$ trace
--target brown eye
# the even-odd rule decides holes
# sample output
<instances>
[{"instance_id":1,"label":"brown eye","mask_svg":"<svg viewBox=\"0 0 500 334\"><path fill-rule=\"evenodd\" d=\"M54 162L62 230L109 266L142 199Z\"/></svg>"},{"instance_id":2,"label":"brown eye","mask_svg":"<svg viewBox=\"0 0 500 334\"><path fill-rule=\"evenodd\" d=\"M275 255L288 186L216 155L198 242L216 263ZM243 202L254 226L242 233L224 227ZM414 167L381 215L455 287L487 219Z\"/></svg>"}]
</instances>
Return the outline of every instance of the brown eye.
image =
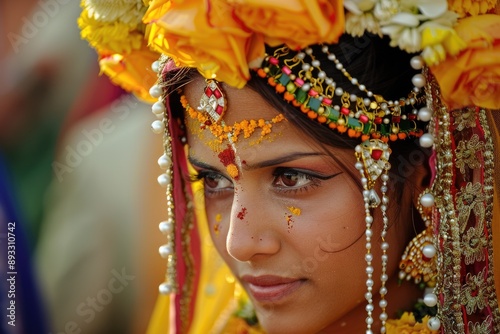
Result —
<instances>
[{"instance_id":1,"label":"brown eye","mask_svg":"<svg viewBox=\"0 0 500 334\"><path fill-rule=\"evenodd\" d=\"M286 172L280 177L282 182L284 186L291 187L292 187L296 186L299 179L299 176L295 173Z\"/></svg>"},{"instance_id":2,"label":"brown eye","mask_svg":"<svg viewBox=\"0 0 500 334\"><path fill-rule=\"evenodd\" d=\"M294 170L289 169L283 170L278 169L274 174L273 172L274 178L273 185L277 187L284 188L298 188L306 186L312 182L313 177L304 173Z\"/></svg>"}]
</instances>

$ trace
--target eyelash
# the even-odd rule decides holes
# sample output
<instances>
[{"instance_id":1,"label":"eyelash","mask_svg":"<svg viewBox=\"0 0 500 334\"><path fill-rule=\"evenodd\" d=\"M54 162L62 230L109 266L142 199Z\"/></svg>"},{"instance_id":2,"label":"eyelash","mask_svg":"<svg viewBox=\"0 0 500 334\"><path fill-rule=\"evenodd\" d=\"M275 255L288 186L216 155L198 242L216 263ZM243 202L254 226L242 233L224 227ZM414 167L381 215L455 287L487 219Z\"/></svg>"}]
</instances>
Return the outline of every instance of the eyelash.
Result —
<instances>
[{"instance_id":1,"label":"eyelash","mask_svg":"<svg viewBox=\"0 0 500 334\"><path fill-rule=\"evenodd\" d=\"M319 187L322 181L330 179L340 174L339 172L328 176L320 175L313 173L303 171L298 169L283 167L278 167L272 172L273 180L273 186L278 180L278 178L283 176L288 173L295 176L304 177L310 182L303 186L294 187L290 186L290 187L275 185L273 188L276 192L285 194L290 193L296 194L299 193L306 192ZM211 177L214 179L221 179L223 178L229 180L224 176L216 171L208 170L202 170L194 174L190 175L190 182L204 181L204 185L207 177ZM225 193L228 188L206 190L209 187L205 187L205 194L212 197Z\"/></svg>"},{"instance_id":2,"label":"eyelash","mask_svg":"<svg viewBox=\"0 0 500 334\"><path fill-rule=\"evenodd\" d=\"M325 177L318 175L305 172L294 168L278 167L273 172L274 179L273 180L273 184L277 182L278 178L283 176L288 173L297 176L302 176L311 182L304 186L294 187L275 186L275 191L286 194L291 193L295 194L309 191L312 189L318 188L321 184L321 181L331 177Z\"/></svg>"}]
</instances>

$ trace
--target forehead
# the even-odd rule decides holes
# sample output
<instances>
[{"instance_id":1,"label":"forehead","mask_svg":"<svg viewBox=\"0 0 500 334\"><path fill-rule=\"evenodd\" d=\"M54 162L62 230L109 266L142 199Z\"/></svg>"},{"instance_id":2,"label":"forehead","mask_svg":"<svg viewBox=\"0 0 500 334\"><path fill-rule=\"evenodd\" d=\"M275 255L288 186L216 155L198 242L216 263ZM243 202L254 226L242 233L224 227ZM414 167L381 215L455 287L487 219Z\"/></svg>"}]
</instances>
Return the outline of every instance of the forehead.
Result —
<instances>
[{"instance_id":1,"label":"forehead","mask_svg":"<svg viewBox=\"0 0 500 334\"><path fill-rule=\"evenodd\" d=\"M247 87L240 89L233 88L223 84L221 86L227 101L228 108L223 118L224 122L229 125L245 120L258 119L262 118L267 120L277 115L279 112L267 103L258 93ZM194 108L198 106L207 83L201 78L196 78L193 82L189 83L184 89L184 93L188 100L190 105Z\"/></svg>"}]
</instances>

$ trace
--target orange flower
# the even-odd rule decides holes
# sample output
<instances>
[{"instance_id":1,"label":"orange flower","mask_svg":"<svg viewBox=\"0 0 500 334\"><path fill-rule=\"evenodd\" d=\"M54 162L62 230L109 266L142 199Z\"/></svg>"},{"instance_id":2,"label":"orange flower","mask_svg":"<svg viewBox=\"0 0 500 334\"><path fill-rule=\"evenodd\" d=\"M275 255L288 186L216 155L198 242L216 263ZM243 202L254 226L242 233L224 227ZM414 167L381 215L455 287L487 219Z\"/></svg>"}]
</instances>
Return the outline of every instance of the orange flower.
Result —
<instances>
[{"instance_id":1,"label":"orange flower","mask_svg":"<svg viewBox=\"0 0 500 334\"><path fill-rule=\"evenodd\" d=\"M232 86L242 88L250 77L249 64L260 59L264 56L264 41L262 35L253 33L245 27L243 23L234 16L232 7L222 0L184 0L182 1L171 1L161 6L152 6L145 16L144 21L151 25L148 29L149 41L154 48L174 58L177 64L181 66L196 67L202 75L208 78L215 78Z\"/></svg>"},{"instance_id":2,"label":"orange flower","mask_svg":"<svg viewBox=\"0 0 500 334\"><path fill-rule=\"evenodd\" d=\"M114 84L121 86L125 90L133 93L145 101L152 102L157 101L151 97L149 93L149 89L157 80L157 74L151 70L151 64L159 58L158 54L152 51L144 44L139 50L133 50L127 54L120 54L100 55L99 63L101 72L107 75Z\"/></svg>"},{"instance_id":3,"label":"orange flower","mask_svg":"<svg viewBox=\"0 0 500 334\"><path fill-rule=\"evenodd\" d=\"M493 109L500 109L500 15L485 15L468 17L460 20L455 29L457 33L467 44L467 48L455 57L451 57L431 68L440 85L443 98L448 107L454 109L472 105Z\"/></svg>"},{"instance_id":4,"label":"orange flower","mask_svg":"<svg viewBox=\"0 0 500 334\"><path fill-rule=\"evenodd\" d=\"M458 14L462 17L467 15L467 14L471 15L475 15L484 14L495 7L497 3L497 0L448 0L449 8Z\"/></svg>"},{"instance_id":5,"label":"orange flower","mask_svg":"<svg viewBox=\"0 0 500 334\"><path fill-rule=\"evenodd\" d=\"M265 35L265 42L272 46L285 43L292 48L303 48L309 45L324 42L332 43L337 42L339 37L344 31L344 13L343 2L339 0L230 0L234 3L236 15L251 29Z\"/></svg>"}]
</instances>

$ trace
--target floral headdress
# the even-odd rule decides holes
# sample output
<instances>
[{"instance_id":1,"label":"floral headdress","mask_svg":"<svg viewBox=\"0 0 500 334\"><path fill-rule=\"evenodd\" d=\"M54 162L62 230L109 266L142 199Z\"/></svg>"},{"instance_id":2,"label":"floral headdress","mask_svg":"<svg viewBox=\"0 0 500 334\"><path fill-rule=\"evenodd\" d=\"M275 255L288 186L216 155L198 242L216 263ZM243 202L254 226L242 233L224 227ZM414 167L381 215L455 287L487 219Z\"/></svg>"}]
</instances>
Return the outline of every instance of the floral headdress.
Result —
<instances>
[{"instance_id":1,"label":"floral headdress","mask_svg":"<svg viewBox=\"0 0 500 334\"><path fill-rule=\"evenodd\" d=\"M380 207L387 228L386 215L373 185L380 176L382 199L386 201L389 146L386 142L417 135L422 146L434 148L430 161L433 172L431 185L421 197L419 211L426 220L427 230L413 240L402 258L400 278L426 282L433 290L425 296L424 302L428 307L438 306L437 316L429 320L428 327L434 330L461 333L467 331L500 332L500 319L493 279L492 211L493 207L493 145L485 108L500 110L500 16L495 14L496 0L296 0L292 1L236 0L82 0L83 12L78 22L83 36L98 51L101 68L114 82L146 99L160 99L152 107L159 119L153 123L153 131L164 134L166 154L158 161L165 172L158 181L167 188L169 218L159 228L167 235L168 243L159 250L168 260L167 281L159 287L162 293L176 292L176 329L184 333L189 326L194 308L192 297L195 293L199 264L199 242L190 214L190 189L179 177L187 168L182 144L183 130L176 122L171 122L170 99L156 83L158 73L161 81L170 64L163 61L147 67L161 54L169 57L177 67L195 68L217 89L216 80L240 89L247 83L253 69L290 102L312 119L353 137L361 137L363 143L356 148L357 168L362 176L365 204L373 208ZM377 95L352 77L334 55L328 57L356 89L367 95L363 98L340 90L323 74L322 67L310 50L311 45L323 45L322 52L329 53L328 44L337 43L343 33L361 37L366 32L388 38L392 46L421 56L412 60L412 67L425 70L414 78L415 89L399 100L389 101ZM372 292L367 282L368 319L371 319ZM372 216L367 212L367 241L371 235ZM216 107L226 107L222 95L216 102ZM266 45L275 48L275 54L265 54ZM413 105L426 104L419 112ZM418 125L417 121L430 121L429 125ZM381 303L383 316L386 304ZM387 249L382 241L384 256Z\"/></svg>"}]
</instances>

